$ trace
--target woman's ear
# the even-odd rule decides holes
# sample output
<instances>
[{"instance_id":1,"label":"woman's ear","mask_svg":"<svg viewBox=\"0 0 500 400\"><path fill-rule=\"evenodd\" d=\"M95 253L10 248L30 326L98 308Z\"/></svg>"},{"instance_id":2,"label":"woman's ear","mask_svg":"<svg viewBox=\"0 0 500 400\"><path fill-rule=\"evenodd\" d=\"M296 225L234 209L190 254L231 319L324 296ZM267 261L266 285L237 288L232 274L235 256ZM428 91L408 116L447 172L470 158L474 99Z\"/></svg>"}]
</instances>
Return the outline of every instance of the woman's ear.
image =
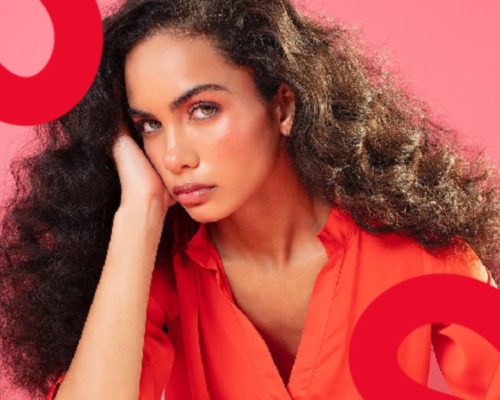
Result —
<instances>
[{"instance_id":1,"label":"woman's ear","mask_svg":"<svg viewBox=\"0 0 500 400\"><path fill-rule=\"evenodd\" d=\"M281 83L273 100L274 107L275 119L279 125L280 131L284 136L290 136L293 124L295 112L295 95L292 89L285 83Z\"/></svg>"}]
</instances>

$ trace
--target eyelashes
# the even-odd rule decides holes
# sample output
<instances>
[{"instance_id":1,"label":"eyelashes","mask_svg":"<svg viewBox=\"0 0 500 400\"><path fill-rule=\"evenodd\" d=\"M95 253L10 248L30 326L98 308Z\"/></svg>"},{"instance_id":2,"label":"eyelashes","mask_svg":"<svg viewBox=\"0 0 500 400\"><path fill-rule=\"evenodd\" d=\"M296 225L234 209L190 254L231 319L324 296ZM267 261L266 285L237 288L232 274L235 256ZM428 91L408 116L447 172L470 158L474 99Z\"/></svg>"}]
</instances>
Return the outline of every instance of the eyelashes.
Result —
<instances>
[{"instance_id":1,"label":"eyelashes","mask_svg":"<svg viewBox=\"0 0 500 400\"><path fill-rule=\"evenodd\" d=\"M201 119L205 119L209 118L219 111L219 107L217 104L209 102L200 102L202 103L197 103L192 106L188 109L188 114L191 119L193 115L196 111L201 110L209 110L208 114L204 112L201 113L202 116L199 118L195 118L196 120Z\"/></svg>"},{"instance_id":2,"label":"eyelashes","mask_svg":"<svg viewBox=\"0 0 500 400\"><path fill-rule=\"evenodd\" d=\"M201 121L209 119L213 117L220 111L220 107L218 104L211 102L200 102L195 104L188 108L187 113L190 120L197 121ZM140 135L148 135L161 128L161 123L154 119L143 119L133 124L135 132Z\"/></svg>"},{"instance_id":3,"label":"eyelashes","mask_svg":"<svg viewBox=\"0 0 500 400\"><path fill-rule=\"evenodd\" d=\"M159 127L157 128L155 129L160 129L158 128L161 127L161 123L157 121L153 120L144 120L139 124L135 124L135 129L137 133L142 134L140 135L147 134L153 132L155 128L146 128L146 127L149 123L150 127L152 125L154 126L156 123Z\"/></svg>"}]
</instances>

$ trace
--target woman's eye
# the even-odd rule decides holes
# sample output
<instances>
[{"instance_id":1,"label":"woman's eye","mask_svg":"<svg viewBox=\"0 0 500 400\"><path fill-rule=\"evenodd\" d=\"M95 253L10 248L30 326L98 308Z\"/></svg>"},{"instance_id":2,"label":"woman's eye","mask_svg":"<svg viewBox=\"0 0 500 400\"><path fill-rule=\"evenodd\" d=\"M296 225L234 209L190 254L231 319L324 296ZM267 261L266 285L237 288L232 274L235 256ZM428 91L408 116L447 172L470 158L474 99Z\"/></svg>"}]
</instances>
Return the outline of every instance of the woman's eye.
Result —
<instances>
[{"instance_id":1,"label":"woman's eye","mask_svg":"<svg viewBox=\"0 0 500 400\"><path fill-rule=\"evenodd\" d=\"M160 128L161 127L161 123L157 121L151 120L146 120L139 124L137 127L141 134L147 134L152 132Z\"/></svg>"},{"instance_id":2,"label":"woman's eye","mask_svg":"<svg viewBox=\"0 0 500 400\"><path fill-rule=\"evenodd\" d=\"M189 109L189 113L190 117L198 120L201 119L206 119L212 117L219 109L219 108L216 104L210 103L198 103Z\"/></svg>"}]
</instances>

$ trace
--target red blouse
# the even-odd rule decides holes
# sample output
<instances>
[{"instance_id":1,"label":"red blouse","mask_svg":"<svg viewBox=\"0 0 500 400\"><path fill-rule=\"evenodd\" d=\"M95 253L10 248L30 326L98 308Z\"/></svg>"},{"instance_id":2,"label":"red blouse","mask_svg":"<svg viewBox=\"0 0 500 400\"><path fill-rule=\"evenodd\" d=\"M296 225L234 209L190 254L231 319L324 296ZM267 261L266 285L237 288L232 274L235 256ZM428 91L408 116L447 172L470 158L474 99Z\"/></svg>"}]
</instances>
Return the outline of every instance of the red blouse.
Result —
<instances>
[{"instance_id":1,"label":"red blouse","mask_svg":"<svg viewBox=\"0 0 500 400\"><path fill-rule=\"evenodd\" d=\"M328 261L318 274L311 297L303 333L288 384L284 384L265 342L251 322L235 303L219 254L209 239L204 223L185 246L176 246L171 264L157 264L154 271L149 298L140 387L140 400L178 399L183 400L243 400L258 399L266 400L361 399L350 375L348 360L349 338L358 318L371 301L388 288L406 279L424 274L445 272L470 276L496 286L487 271L470 248L460 256L439 256L430 254L412 239L395 234L373 234L361 229L345 212L333 207L326 223L317 236L327 251ZM464 399L500 400L500 355L491 344L470 330L455 324L435 324L421 327L410 334L401 345L398 357L402 368L413 380L425 386L428 380L431 344L446 381L454 394ZM56 383L46 399L52 399L57 387Z\"/></svg>"}]
</instances>

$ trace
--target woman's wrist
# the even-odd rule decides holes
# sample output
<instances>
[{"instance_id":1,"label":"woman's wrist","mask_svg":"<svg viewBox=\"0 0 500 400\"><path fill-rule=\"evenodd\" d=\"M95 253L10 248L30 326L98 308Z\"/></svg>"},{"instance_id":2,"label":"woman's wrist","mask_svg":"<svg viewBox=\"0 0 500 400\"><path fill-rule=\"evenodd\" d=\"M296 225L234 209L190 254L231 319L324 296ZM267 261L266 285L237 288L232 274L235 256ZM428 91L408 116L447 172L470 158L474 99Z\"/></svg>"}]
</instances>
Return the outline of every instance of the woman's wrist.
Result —
<instances>
[{"instance_id":1,"label":"woman's wrist","mask_svg":"<svg viewBox=\"0 0 500 400\"><path fill-rule=\"evenodd\" d=\"M147 253L152 252L156 253L158 244L160 240L166 213L159 202L138 202L125 204L121 204L114 215L112 236L117 234L122 237L122 240L133 243L137 250L141 249Z\"/></svg>"},{"instance_id":2,"label":"woman's wrist","mask_svg":"<svg viewBox=\"0 0 500 400\"><path fill-rule=\"evenodd\" d=\"M118 218L123 218L128 220L132 220L138 223L144 223L150 226L163 226L164 221L167 210L164 205L162 200L154 198L141 200L135 199L132 201L122 202L117 210L115 214L115 220Z\"/></svg>"}]
</instances>

